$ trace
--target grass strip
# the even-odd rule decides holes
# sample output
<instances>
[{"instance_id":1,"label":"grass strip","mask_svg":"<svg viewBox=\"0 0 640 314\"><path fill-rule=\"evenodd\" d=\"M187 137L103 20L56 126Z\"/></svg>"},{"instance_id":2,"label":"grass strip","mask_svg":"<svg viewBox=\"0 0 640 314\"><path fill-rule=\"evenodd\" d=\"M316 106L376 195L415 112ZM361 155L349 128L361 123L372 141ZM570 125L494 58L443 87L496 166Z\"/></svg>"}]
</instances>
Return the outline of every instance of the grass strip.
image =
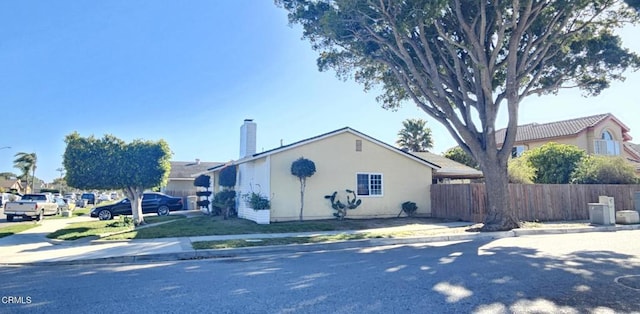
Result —
<instances>
[{"instance_id":1,"label":"grass strip","mask_svg":"<svg viewBox=\"0 0 640 314\"><path fill-rule=\"evenodd\" d=\"M356 234L349 234L329 235L305 237L291 237L273 238L251 239L242 239L219 241L200 241L192 243L193 248L198 250L209 249L239 248L248 247L282 245L295 244L320 243L326 243L342 241L367 239L370 238L378 238L382 236L372 233L360 233Z\"/></svg>"},{"instance_id":2,"label":"grass strip","mask_svg":"<svg viewBox=\"0 0 640 314\"><path fill-rule=\"evenodd\" d=\"M1 238L13 235L27 230L35 227L40 226L37 224L15 224L17 225L13 225L6 227L4 227L0 228L0 238Z\"/></svg>"}]
</instances>

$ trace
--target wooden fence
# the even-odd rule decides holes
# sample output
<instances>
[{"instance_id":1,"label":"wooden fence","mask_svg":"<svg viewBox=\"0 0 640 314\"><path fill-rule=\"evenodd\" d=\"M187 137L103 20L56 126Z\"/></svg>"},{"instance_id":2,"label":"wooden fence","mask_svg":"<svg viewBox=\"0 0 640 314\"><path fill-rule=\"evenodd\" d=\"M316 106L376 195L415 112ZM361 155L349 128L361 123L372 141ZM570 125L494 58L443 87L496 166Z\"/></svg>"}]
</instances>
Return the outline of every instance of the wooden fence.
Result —
<instances>
[{"instance_id":1,"label":"wooden fence","mask_svg":"<svg viewBox=\"0 0 640 314\"><path fill-rule=\"evenodd\" d=\"M640 210L634 206L634 194L640 191L640 185L579 185L569 184L565 185L545 184L509 184L509 196L510 207L521 221L536 221L589 220L588 203L597 203L600 195L614 197L616 211L631 209ZM431 188L432 217L477 222L482 222L485 213L486 203L485 184L433 184Z\"/></svg>"}]
</instances>

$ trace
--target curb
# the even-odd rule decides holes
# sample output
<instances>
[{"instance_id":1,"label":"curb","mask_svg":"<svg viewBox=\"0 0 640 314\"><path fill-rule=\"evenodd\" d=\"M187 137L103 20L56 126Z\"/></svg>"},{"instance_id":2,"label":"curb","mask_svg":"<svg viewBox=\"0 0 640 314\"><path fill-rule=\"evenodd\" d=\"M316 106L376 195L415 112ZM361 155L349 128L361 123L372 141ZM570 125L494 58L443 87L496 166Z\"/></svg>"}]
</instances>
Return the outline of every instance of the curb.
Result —
<instances>
[{"instance_id":1,"label":"curb","mask_svg":"<svg viewBox=\"0 0 640 314\"><path fill-rule=\"evenodd\" d=\"M609 232L635 230L640 230L640 225L619 225L617 226L598 226L578 228L546 229L517 229L508 231L485 233L453 234L446 235L400 238L376 238L335 242L279 245L224 249L186 250L182 252L124 256L117 256L101 258L70 260L48 261L17 263L0 263L4 266L47 266L70 265L119 264L133 263L210 259L237 258L260 254L303 253L331 250L342 250L389 245L400 245L439 242L488 240L535 235L547 235L594 232Z\"/></svg>"}]
</instances>

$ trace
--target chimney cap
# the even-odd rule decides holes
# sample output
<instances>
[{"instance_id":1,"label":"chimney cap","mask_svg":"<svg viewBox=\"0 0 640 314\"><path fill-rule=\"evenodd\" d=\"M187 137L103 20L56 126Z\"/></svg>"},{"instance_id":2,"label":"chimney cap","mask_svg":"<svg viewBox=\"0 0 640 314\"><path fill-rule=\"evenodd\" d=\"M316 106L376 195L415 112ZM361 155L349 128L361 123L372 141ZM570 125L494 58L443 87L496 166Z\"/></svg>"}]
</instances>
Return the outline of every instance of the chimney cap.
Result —
<instances>
[{"instance_id":1,"label":"chimney cap","mask_svg":"<svg viewBox=\"0 0 640 314\"><path fill-rule=\"evenodd\" d=\"M244 122L251 122L254 120L252 119L244 119Z\"/></svg>"}]
</instances>

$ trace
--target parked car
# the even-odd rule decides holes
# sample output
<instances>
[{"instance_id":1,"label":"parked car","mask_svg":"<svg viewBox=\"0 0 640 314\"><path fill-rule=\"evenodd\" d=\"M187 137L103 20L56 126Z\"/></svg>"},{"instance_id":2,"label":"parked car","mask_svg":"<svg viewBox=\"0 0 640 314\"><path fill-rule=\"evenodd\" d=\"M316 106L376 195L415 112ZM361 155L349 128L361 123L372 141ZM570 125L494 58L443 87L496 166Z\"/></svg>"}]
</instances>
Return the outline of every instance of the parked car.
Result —
<instances>
[{"instance_id":1,"label":"parked car","mask_svg":"<svg viewBox=\"0 0 640 314\"><path fill-rule=\"evenodd\" d=\"M96 194L94 193L83 193L80 199L85 199L87 200L87 204L96 204Z\"/></svg>"},{"instance_id":2,"label":"parked car","mask_svg":"<svg viewBox=\"0 0 640 314\"><path fill-rule=\"evenodd\" d=\"M58 212L66 211L70 211L69 200L64 198L58 197L54 198L54 200L58 207Z\"/></svg>"},{"instance_id":3,"label":"parked car","mask_svg":"<svg viewBox=\"0 0 640 314\"><path fill-rule=\"evenodd\" d=\"M105 194L102 194L98 197L97 204L103 203L101 202L106 202L111 201L111 197L109 195Z\"/></svg>"},{"instance_id":4,"label":"parked car","mask_svg":"<svg viewBox=\"0 0 640 314\"><path fill-rule=\"evenodd\" d=\"M142 204L142 213L156 213L160 216L169 215L170 211L182 210L183 204L182 198L170 196L162 193L152 192L143 193ZM91 210L90 216L102 220L109 220L118 215L131 215L132 213L130 200L127 197L117 202L107 205L98 206Z\"/></svg>"},{"instance_id":5,"label":"parked car","mask_svg":"<svg viewBox=\"0 0 640 314\"><path fill-rule=\"evenodd\" d=\"M37 193L33 194L24 194L21 199L16 201L8 202L4 204L4 213L8 222L14 221L14 217L22 217L22 219L35 219L39 221L43 219L45 215L56 215L60 212L58 206L50 194L44 193Z\"/></svg>"}]
</instances>

